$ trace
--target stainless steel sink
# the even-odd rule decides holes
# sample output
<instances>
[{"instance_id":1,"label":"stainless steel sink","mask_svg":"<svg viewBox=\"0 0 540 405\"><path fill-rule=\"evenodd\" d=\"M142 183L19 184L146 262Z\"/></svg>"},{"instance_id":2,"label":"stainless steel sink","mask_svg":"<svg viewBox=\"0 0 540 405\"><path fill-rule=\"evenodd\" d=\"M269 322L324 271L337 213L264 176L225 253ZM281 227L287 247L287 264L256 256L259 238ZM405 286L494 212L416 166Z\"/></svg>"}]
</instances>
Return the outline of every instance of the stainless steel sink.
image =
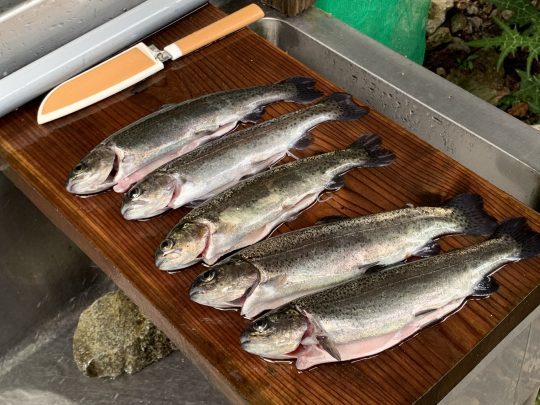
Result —
<instances>
[{"instance_id":1,"label":"stainless steel sink","mask_svg":"<svg viewBox=\"0 0 540 405\"><path fill-rule=\"evenodd\" d=\"M387 48L319 10L312 8L299 17L284 19L277 12L269 10L266 18L254 24L250 28L295 58L365 102L372 108L384 114L400 125L531 207L540 209L540 132L523 123L435 74ZM236 9L244 4L243 0L215 0L211 2L228 11Z\"/></svg>"},{"instance_id":2,"label":"stainless steel sink","mask_svg":"<svg viewBox=\"0 0 540 405\"><path fill-rule=\"evenodd\" d=\"M90 379L79 373L71 357L71 339L78 315L92 300L113 287L111 282L65 237L49 223L25 197L0 174L0 316L4 323L0 331L0 403L27 403L54 404L91 403L148 404L197 402L212 403L225 402L224 397L214 389L193 365L178 353L134 376L126 376L114 381ZM378 44L349 27L315 9L297 18L284 19L277 13L267 9L267 17L250 28L296 58L465 165L527 204L538 208L540 183L540 135L532 129L435 75ZM501 398L517 398L521 403L540 381L533 376L518 383L513 380L514 373L532 374L523 364L539 364L540 309L527 318L506 341L478 366L477 370L489 370L504 347L511 347L523 360L496 372L511 379L500 385L505 393L492 389ZM227 11L241 7L246 1L215 0L215 4ZM460 383L450 398L463 398L468 386ZM478 385L472 376L466 384ZM505 389L511 383L514 390ZM476 373L486 376L487 372Z\"/></svg>"}]
</instances>

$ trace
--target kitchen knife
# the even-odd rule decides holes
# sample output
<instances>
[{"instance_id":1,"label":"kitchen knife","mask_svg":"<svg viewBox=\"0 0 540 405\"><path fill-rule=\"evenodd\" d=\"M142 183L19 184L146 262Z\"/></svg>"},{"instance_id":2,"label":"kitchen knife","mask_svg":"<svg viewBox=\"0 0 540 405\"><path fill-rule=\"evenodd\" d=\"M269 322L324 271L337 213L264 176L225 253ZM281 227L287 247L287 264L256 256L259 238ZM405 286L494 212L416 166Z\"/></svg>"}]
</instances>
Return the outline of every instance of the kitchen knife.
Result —
<instances>
[{"instance_id":1,"label":"kitchen knife","mask_svg":"<svg viewBox=\"0 0 540 405\"><path fill-rule=\"evenodd\" d=\"M152 45L148 46L141 42L106 61L70 79L53 89L44 99L39 108L37 116L37 123L42 124L72 113L115 94L163 69L163 62L170 60L175 60L199 49L258 20L264 16L263 10L255 4L251 4L165 47L162 51Z\"/></svg>"}]
</instances>

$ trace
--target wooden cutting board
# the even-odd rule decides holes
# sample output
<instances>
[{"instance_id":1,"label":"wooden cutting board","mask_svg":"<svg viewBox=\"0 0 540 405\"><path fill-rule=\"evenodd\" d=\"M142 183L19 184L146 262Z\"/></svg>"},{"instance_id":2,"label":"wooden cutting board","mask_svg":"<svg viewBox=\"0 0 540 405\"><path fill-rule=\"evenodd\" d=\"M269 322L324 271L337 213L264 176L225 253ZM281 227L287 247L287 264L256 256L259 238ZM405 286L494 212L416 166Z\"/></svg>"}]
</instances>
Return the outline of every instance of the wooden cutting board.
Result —
<instances>
[{"instance_id":1,"label":"wooden cutting board","mask_svg":"<svg viewBox=\"0 0 540 405\"><path fill-rule=\"evenodd\" d=\"M220 90L277 82L293 75L309 75L317 79L319 88L327 94L340 89L250 31L243 30L194 54L167 65L166 69L140 84L85 110L40 127L35 120L39 99L0 119L0 155L7 164L6 175L59 227L83 249L141 308L232 400L280 403L307 402L403 403L418 400L429 402L440 399L457 383L514 327L540 303L540 259L536 258L507 266L494 276L502 288L488 299L471 300L457 313L440 324L428 328L402 344L373 357L352 363L330 364L299 373L292 364L274 364L242 351L239 345L239 334L247 322L235 312L214 310L191 302L187 293L192 280L204 267L197 266L172 275L157 271L153 262L155 248L167 232L187 211L179 210L145 222L126 222L119 213L121 195L109 192L89 198L79 198L65 192L64 185L69 170L99 142L115 131L168 103L177 102ZM295 220L281 227L280 232L312 225L320 217L331 215L357 216L400 208L406 203L434 205L461 192L476 192L484 197L488 211L498 219L525 215L533 228L540 231L540 215L454 161L376 111L356 122L326 123L313 130L314 145L298 155L305 156L346 146L363 133L374 132L381 134L384 146L395 151L397 162L386 168L354 170L346 176L346 187L327 200L312 207ZM219 18L223 14L211 6L207 6L146 41L162 46ZM301 108L293 103L278 103L267 107L264 120ZM467 246L482 238L445 237L441 243L445 250Z\"/></svg>"}]
</instances>

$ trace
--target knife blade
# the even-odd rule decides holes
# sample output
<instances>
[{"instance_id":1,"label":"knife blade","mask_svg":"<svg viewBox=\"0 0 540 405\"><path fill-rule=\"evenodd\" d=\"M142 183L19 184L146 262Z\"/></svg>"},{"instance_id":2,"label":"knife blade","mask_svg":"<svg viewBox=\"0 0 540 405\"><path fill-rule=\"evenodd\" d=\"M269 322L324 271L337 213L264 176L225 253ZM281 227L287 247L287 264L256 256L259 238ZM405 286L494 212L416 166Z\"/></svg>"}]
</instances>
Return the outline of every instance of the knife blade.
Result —
<instances>
[{"instance_id":1,"label":"knife blade","mask_svg":"<svg viewBox=\"0 0 540 405\"><path fill-rule=\"evenodd\" d=\"M163 69L165 61L178 59L230 34L258 20L264 16L263 10L255 4L251 4L197 31L166 46L161 50L152 45L147 45L141 42L113 57L78 75L57 86L46 95L38 110L37 122L41 124L54 120L79 110L106 98L131 86Z\"/></svg>"}]
</instances>

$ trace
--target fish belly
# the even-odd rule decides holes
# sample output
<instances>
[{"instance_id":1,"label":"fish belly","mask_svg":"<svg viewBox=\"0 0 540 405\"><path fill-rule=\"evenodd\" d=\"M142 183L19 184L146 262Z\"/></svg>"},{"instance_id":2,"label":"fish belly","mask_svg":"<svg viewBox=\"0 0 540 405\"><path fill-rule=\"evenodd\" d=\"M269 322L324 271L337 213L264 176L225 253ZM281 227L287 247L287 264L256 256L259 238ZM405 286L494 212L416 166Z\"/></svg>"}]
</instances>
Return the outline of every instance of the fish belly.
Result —
<instances>
[{"instance_id":1,"label":"fish belly","mask_svg":"<svg viewBox=\"0 0 540 405\"><path fill-rule=\"evenodd\" d=\"M460 307L463 302L462 298L452 301L438 309L421 316L416 317L413 322L409 323L399 330L382 335L343 344L337 344L337 349L340 355L342 361L353 360L375 355L402 342L430 324L440 321ZM296 366L298 370L304 370L320 364L338 361L317 345L309 345L297 355Z\"/></svg>"}]
</instances>

